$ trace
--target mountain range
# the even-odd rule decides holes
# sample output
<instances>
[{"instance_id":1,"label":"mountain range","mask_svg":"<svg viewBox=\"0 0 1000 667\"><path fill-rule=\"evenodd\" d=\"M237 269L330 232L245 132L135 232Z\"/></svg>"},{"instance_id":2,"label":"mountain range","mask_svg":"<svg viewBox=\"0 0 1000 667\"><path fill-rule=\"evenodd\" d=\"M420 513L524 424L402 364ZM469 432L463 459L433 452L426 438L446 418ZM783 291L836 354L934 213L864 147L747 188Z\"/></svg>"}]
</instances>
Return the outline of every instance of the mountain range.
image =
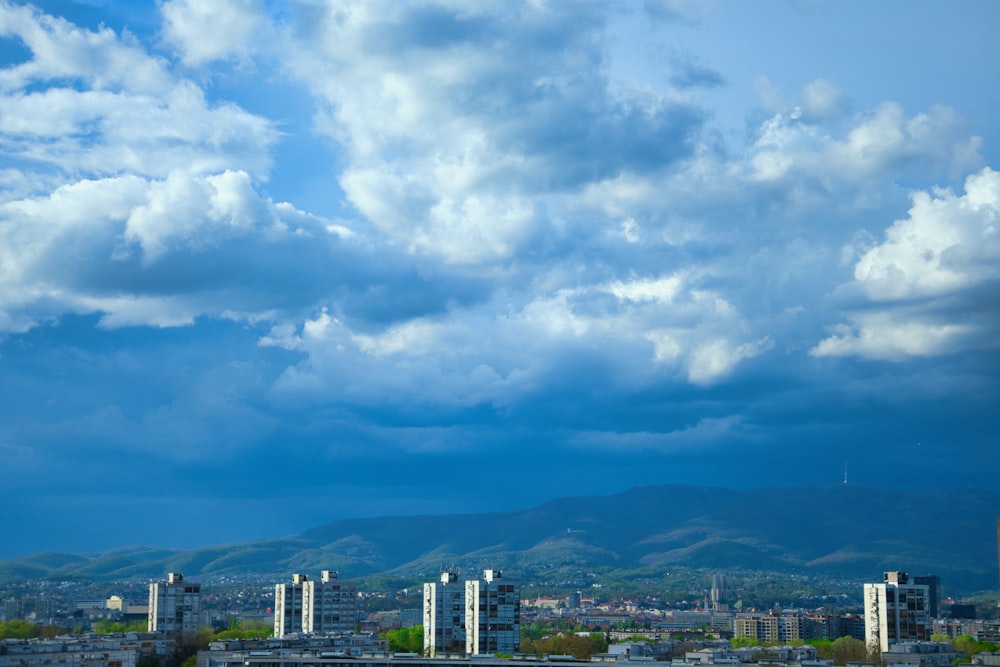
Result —
<instances>
[{"instance_id":1,"label":"mountain range","mask_svg":"<svg viewBox=\"0 0 1000 667\"><path fill-rule=\"evenodd\" d=\"M159 577L170 571L191 575L272 575L282 580L292 573L334 569L346 578L379 575L432 578L442 566L459 566L464 570L495 566L519 571L660 568L683 567L791 573L879 581L884 570L937 574L950 589L968 591L996 588L998 556L995 527L1000 511L1000 491L968 490L902 490L844 485L834 487L786 487L743 490L680 486L642 486L617 495L562 498L527 509L493 513L389 517L337 520L288 538L182 550L130 547L99 554L42 553L0 561L0 580Z\"/></svg>"}]
</instances>

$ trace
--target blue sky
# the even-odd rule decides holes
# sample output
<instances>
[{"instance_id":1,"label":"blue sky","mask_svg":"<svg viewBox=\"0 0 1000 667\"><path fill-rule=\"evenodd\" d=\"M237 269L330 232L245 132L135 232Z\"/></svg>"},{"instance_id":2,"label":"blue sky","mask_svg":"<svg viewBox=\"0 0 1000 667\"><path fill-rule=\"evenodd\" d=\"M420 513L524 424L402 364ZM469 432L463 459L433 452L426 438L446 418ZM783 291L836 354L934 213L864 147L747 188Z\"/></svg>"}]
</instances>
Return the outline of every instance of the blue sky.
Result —
<instances>
[{"instance_id":1,"label":"blue sky","mask_svg":"<svg viewBox=\"0 0 1000 667\"><path fill-rule=\"evenodd\" d=\"M181 547L283 536L341 517L509 509L568 495L604 494L656 483L749 487L838 484L847 465L851 483L896 487L993 487L998 469L1000 264L999 4L992 2L637 0L633 2L321 2L317 0L52 0L31 5L0 0L0 494L6 516L0 558L43 550L96 551L134 544Z\"/></svg>"}]
</instances>

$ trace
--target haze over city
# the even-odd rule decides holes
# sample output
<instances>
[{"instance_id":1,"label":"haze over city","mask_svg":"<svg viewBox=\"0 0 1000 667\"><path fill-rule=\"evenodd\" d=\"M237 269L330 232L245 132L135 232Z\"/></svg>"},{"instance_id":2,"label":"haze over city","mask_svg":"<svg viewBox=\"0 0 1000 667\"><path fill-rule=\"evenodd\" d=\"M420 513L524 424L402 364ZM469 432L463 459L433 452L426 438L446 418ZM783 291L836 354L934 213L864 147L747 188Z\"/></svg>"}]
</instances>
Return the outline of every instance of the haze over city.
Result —
<instances>
[{"instance_id":1,"label":"haze over city","mask_svg":"<svg viewBox=\"0 0 1000 667\"><path fill-rule=\"evenodd\" d=\"M747 488L781 485L995 488L1000 462L1000 357L997 353L1000 267L999 3L991 2L649 0L630 2L315 2L307 0L48 0L32 4L0 1L0 502L6 510L0 559L40 551L98 551L133 544L182 548L292 534L336 518L504 510L563 496L609 494L640 485L665 483Z\"/></svg>"}]
</instances>

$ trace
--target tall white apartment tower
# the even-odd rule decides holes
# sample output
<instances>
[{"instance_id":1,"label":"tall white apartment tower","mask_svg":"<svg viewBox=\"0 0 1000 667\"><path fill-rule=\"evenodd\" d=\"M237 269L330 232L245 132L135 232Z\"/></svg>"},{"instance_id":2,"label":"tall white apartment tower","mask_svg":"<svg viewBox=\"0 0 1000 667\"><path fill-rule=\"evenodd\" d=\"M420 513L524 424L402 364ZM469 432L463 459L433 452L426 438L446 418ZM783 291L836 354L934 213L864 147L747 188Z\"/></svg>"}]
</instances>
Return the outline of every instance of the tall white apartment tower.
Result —
<instances>
[{"instance_id":1,"label":"tall white apartment tower","mask_svg":"<svg viewBox=\"0 0 1000 667\"><path fill-rule=\"evenodd\" d=\"M166 583L160 582L149 583L149 593L148 630L167 633L183 640L196 634L199 630L200 618L200 585L184 582L182 573L169 573Z\"/></svg>"},{"instance_id":2,"label":"tall white apartment tower","mask_svg":"<svg viewBox=\"0 0 1000 667\"><path fill-rule=\"evenodd\" d=\"M438 583L424 583L423 620L424 638L423 651L425 656L432 657L449 653L463 653L466 648L465 615L465 585L458 582L457 572L443 572Z\"/></svg>"},{"instance_id":3,"label":"tall white apartment tower","mask_svg":"<svg viewBox=\"0 0 1000 667\"><path fill-rule=\"evenodd\" d=\"M485 570L482 579L466 581L465 594L466 613L465 620L467 654L513 654L519 650L520 640L520 604L519 585L504 583L501 570Z\"/></svg>"},{"instance_id":4,"label":"tall white apartment tower","mask_svg":"<svg viewBox=\"0 0 1000 667\"><path fill-rule=\"evenodd\" d=\"M932 627L929 586L910 583L906 572L885 572L883 584L864 584L864 613L866 642L870 650L888 651L890 645L903 641L924 641L930 639Z\"/></svg>"},{"instance_id":5,"label":"tall white apartment tower","mask_svg":"<svg viewBox=\"0 0 1000 667\"><path fill-rule=\"evenodd\" d=\"M304 582L303 591L301 628L303 632L321 634L337 632L354 632L357 619L357 596L356 585L352 582L346 582L339 580L337 571L323 570L319 581L311 580Z\"/></svg>"},{"instance_id":6,"label":"tall white apartment tower","mask_svg":"<svg viewBox=\"0 0 1000 667\"><path fill-rule=\"evenodd\" d=\"M291 633L301 632L303 629L305 586L308 580L307 574L293 574L291 583L277 584L275 588L274 627L274 636L279 638Z\"/></svg>"}]
</instances>

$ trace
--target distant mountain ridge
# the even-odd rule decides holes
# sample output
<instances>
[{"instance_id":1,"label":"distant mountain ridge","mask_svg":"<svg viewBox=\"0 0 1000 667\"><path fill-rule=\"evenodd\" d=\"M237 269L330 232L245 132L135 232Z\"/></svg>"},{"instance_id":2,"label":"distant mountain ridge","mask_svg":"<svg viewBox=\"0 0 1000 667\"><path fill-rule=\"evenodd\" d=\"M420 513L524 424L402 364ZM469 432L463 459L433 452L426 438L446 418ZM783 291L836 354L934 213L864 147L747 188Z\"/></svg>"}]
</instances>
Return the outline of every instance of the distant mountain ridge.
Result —
<instances>
[{"instance_id":1,"label":"distant mountain ridge","mask_svg":"<svg viewBox=\"0 0 1000 667\"><path fill-rule=\"evenodd\" d=\"M289 538L186 550L133 547L91 556L45 553L0 561L0 580L51 578L116 579L134 577L161 577L170 570L191 575L261 574L283 579L292 572L334 569L351 578L385 573L404 577L433 576L443 564L472 568L495 566L529 572L542 568L583 568L700 567L727 570L760 570L868 579L894 569L937 574L952 587L964 590L993 589L997 581L996 517L1000 515L1000 491L906 491L845 485L824 488L786 487L748 490L678 486L642 486L616 495L556 499L529 509L492 513L337 520Z\"/></svg>"}]
</instances>

